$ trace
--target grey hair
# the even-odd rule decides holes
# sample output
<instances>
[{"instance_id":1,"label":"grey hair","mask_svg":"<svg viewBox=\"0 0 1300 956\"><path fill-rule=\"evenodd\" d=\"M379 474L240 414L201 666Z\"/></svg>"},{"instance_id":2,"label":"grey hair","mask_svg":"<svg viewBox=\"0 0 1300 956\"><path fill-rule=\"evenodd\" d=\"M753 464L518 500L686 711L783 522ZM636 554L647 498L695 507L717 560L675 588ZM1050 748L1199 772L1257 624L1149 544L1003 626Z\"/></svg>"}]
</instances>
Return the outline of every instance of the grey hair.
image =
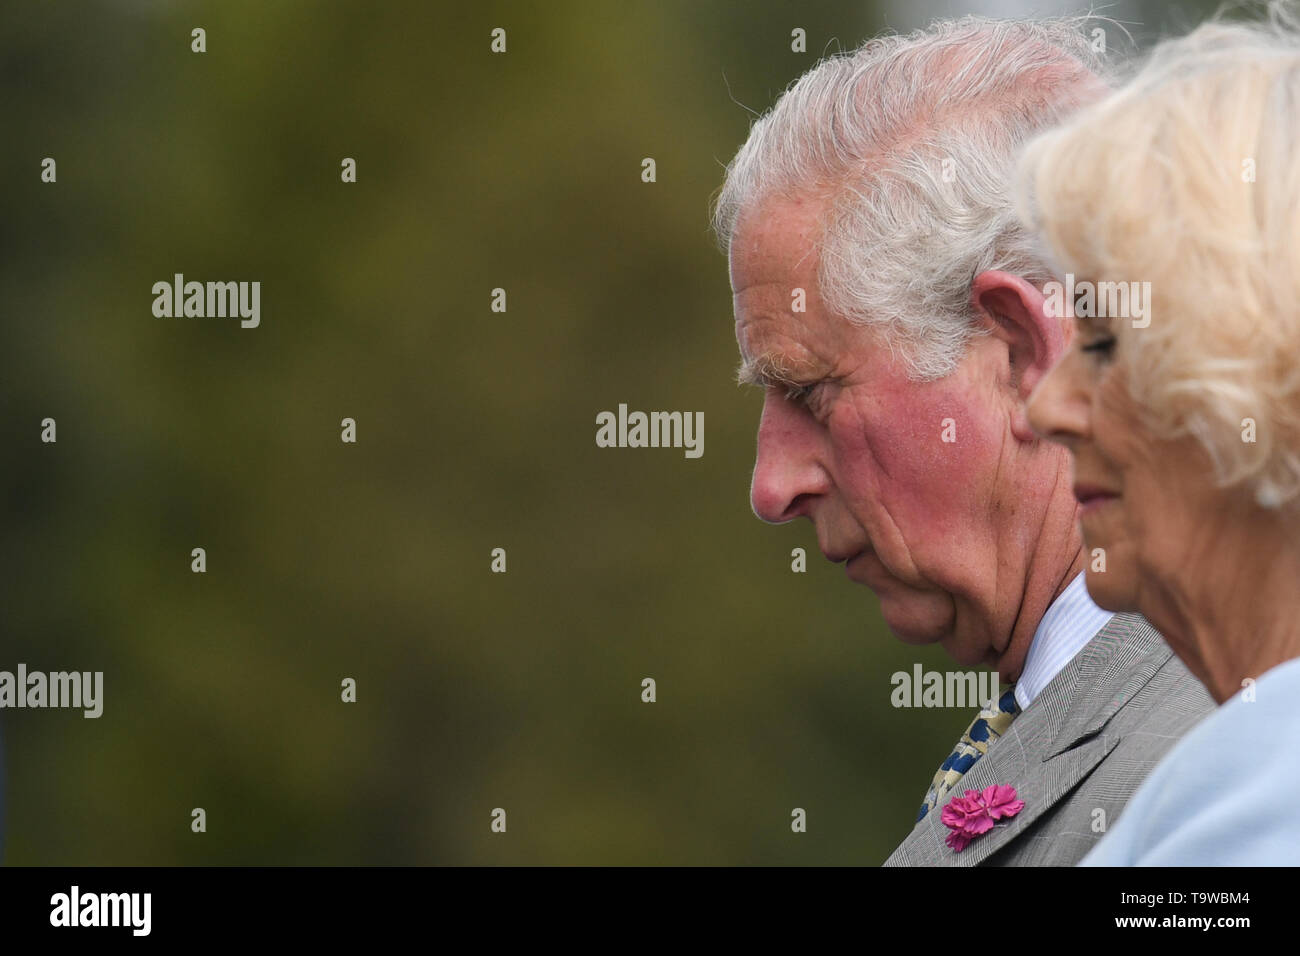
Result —
<instances>
[{"instance_id":1,"label":"grey hair","mask_svg":"<svg viewBox=\"0 0 1300 956\"><path fill-rule=\"evenodd\" d=\"M729 164L713 209L713 229L728 255L739 219L771 198L822 200L818 263L819 291L828 308L854 323L888 326L913 379L934 380L953 372L976 330L971 321L971 280L981 272L997 268L1041 283L1053 275L1032 233L1019 221L1009 192L1019 147L1034 135L1104 93L1115 81L1112 68L1083 29L1098 19L1088 16L1016 21L970 17L935 22L929 29L872 39L854 51L829 56L789 87L769 111L752 123L748 139Z\"/></svg>"}]
</instances>

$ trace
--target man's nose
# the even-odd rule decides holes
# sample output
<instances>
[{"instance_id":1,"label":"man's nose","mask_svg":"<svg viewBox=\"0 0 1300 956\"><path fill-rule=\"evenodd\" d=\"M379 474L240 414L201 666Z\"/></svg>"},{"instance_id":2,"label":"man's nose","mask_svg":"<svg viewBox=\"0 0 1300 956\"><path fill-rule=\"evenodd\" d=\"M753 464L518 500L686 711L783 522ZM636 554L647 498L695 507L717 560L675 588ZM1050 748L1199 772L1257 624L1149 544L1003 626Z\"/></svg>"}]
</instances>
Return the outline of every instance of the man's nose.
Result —
<instances>
[{"instance_id":1,"label":"man's nose","mask_svg":"<svg viewBox=\"0 0 1300 956\"><path fill-rule=\"evenodd\" d=\"M815 428L807 414L774 389L769 389L759 426L756 460L751 487L751 506L756 516L767 523L783 523L801 516L810 516L811 505L818 496L826 494L830 486L829 478L819 459L820 442Z\"/></svg>"}]
</instances>

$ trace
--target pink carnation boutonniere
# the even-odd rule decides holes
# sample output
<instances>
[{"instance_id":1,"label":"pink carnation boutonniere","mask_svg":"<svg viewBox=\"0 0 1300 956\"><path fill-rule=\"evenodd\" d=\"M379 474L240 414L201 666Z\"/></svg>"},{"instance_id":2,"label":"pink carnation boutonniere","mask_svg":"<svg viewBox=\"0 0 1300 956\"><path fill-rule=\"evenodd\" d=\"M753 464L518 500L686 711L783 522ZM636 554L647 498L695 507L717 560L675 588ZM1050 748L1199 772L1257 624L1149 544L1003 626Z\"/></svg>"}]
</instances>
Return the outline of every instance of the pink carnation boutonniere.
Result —
<instances>
[{"instance_id":1,"label":"pink carnation boutonniere","mask_svg":"<svg viewBox=\"0 0 1300 956\"><path fill-rule=\"evenodd\" d=\"M1017 799L1016 789L1009 785L992 785L982 791L966 790L963 796L954 797L942 810L941 821L952 830L944 842L956 852L961 852L972 840L993 828L996 820L1013 817L1025 807L1024 801Z\"/></svg>"}]
</instances>

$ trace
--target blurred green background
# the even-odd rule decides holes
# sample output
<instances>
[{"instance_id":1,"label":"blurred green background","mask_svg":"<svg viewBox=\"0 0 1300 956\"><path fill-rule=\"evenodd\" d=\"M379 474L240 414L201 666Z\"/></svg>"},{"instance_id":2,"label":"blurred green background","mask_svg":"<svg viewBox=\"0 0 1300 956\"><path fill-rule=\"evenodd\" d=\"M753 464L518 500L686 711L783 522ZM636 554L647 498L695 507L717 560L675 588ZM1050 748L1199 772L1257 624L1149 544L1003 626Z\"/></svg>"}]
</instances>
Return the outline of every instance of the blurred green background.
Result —
<instances>
[{"instance_id":1,"label":"blurred green background","mask_svg":"<svg viewBox=\"0 0 1300 956\"><path fill-rule=\"evenodd\" d=\"M879 864L909 830L925 785L972 712L891 708L891 672L951 667L941 651L906 648L883 629L873 597L819 557L811 525L765 526L750 513L748 487L761 394L737 388L728 269L708 230L709 201L752 119L824 52L852 47L887 26L910 30L934 15L1019 12L976 5L836 2L400 3L11 3L0 16L4 213L0 220L4 329L0 374L5 449L0 669L104 671L104 712L4 710L7 864ZM189 279L261 281L261 327L242 330L234 319L155 319L151 286L179 271ZM705 453L595 447L595 414L623 403L634 409L704 411ZM1139 37L1203 16L1208 3L1113 7ZM508 53L490 53L489 31L506 28ZM42 418L57 419L58 444L40 443ZM191 548L207 549L207 574L190 573ZM342 158L358 160L358 183L340 183ZM358 444L340 442L341 418L357 420ZM808 573L790 572L793 547L808 549ZM57 185L39 181L43 157L57 159ZM809 53L790 52L792 28L806 29ZM641 678L657 680L658 703L641 703ZM494 547L507 549L508 573L489 572ZM207 53L190 52L191 28L207 30ZM807 810L808 832L791 833L791 808ZM489 831L494 807L507 809L507 834ZM342 678L358 681L357 703L340 702ZM190 832L193 807L207 810L207 833ZM507 289L508 312L489 310L494 287ZM656 158L658 182L640 182L645 156Z\"/></svg>"}]
</instances>

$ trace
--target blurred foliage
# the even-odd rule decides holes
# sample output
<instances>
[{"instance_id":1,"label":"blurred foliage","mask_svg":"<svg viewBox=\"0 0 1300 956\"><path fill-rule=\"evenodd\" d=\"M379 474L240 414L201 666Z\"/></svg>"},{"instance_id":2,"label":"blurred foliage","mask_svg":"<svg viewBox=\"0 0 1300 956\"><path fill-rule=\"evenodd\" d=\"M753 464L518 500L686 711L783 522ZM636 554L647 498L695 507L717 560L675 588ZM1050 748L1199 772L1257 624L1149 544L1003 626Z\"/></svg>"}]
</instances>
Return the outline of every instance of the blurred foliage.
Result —
<instances>
[{"instance_id":1,"label":"blurred foliage","mask_svg":"<svg viewBox=\"0 0 1300 956\"><path fill-rule=\"evenodd\" d=\"M882 628L873 597L820 559L811 526L764 527L749 511L748 485L760 396L737 388L727 267L708 230L708 202L751 120L824 51L854 46L884 23L869 3L815 2L481 4L326 2L8 4L0 17L5 215L0 220L5 318L0 373L5 448L1 668L104 670L104 717L49 710L0 711L7 755L8 864L879 863L910 829L919 796L970 713L892 709L891 672L949 666L940 651L905 648ZM705 455L595 447L595 414L618 406L705 412ZM246 330L230 319L155 319L150 286L179 272L194 280L261 280L262 326ZM507 548L509 573L489 574L491 548ZM508 29L508 54L490 54L489 32ZM508 835L489 832L492 808L507 808ZM793 547L809 550L808 574L790 573ZM809 54L789 51L794 25L807 29ZM339 421L357 419L358 444L339 442ZM357 158L358 183L340 183L341 158ZM191 548L207 548L208 573L190 573ZM58 444L38 441L45 416L58 419ZM807 809L809 832L791 835L790 810ZM44 156L58 160L58 184L38 180ZM340 680L357 679L358 703L339 702ZM207 809L208 833L190 833L192 807ZM507 289L509 312L490 312L490 290ZM658 680L658 703L640 703L644 676ZM658 183L639 181L644 156L657 159ZM192 27L207 29L207 53L190 52Z\"/></svg>"}]
</instances>

